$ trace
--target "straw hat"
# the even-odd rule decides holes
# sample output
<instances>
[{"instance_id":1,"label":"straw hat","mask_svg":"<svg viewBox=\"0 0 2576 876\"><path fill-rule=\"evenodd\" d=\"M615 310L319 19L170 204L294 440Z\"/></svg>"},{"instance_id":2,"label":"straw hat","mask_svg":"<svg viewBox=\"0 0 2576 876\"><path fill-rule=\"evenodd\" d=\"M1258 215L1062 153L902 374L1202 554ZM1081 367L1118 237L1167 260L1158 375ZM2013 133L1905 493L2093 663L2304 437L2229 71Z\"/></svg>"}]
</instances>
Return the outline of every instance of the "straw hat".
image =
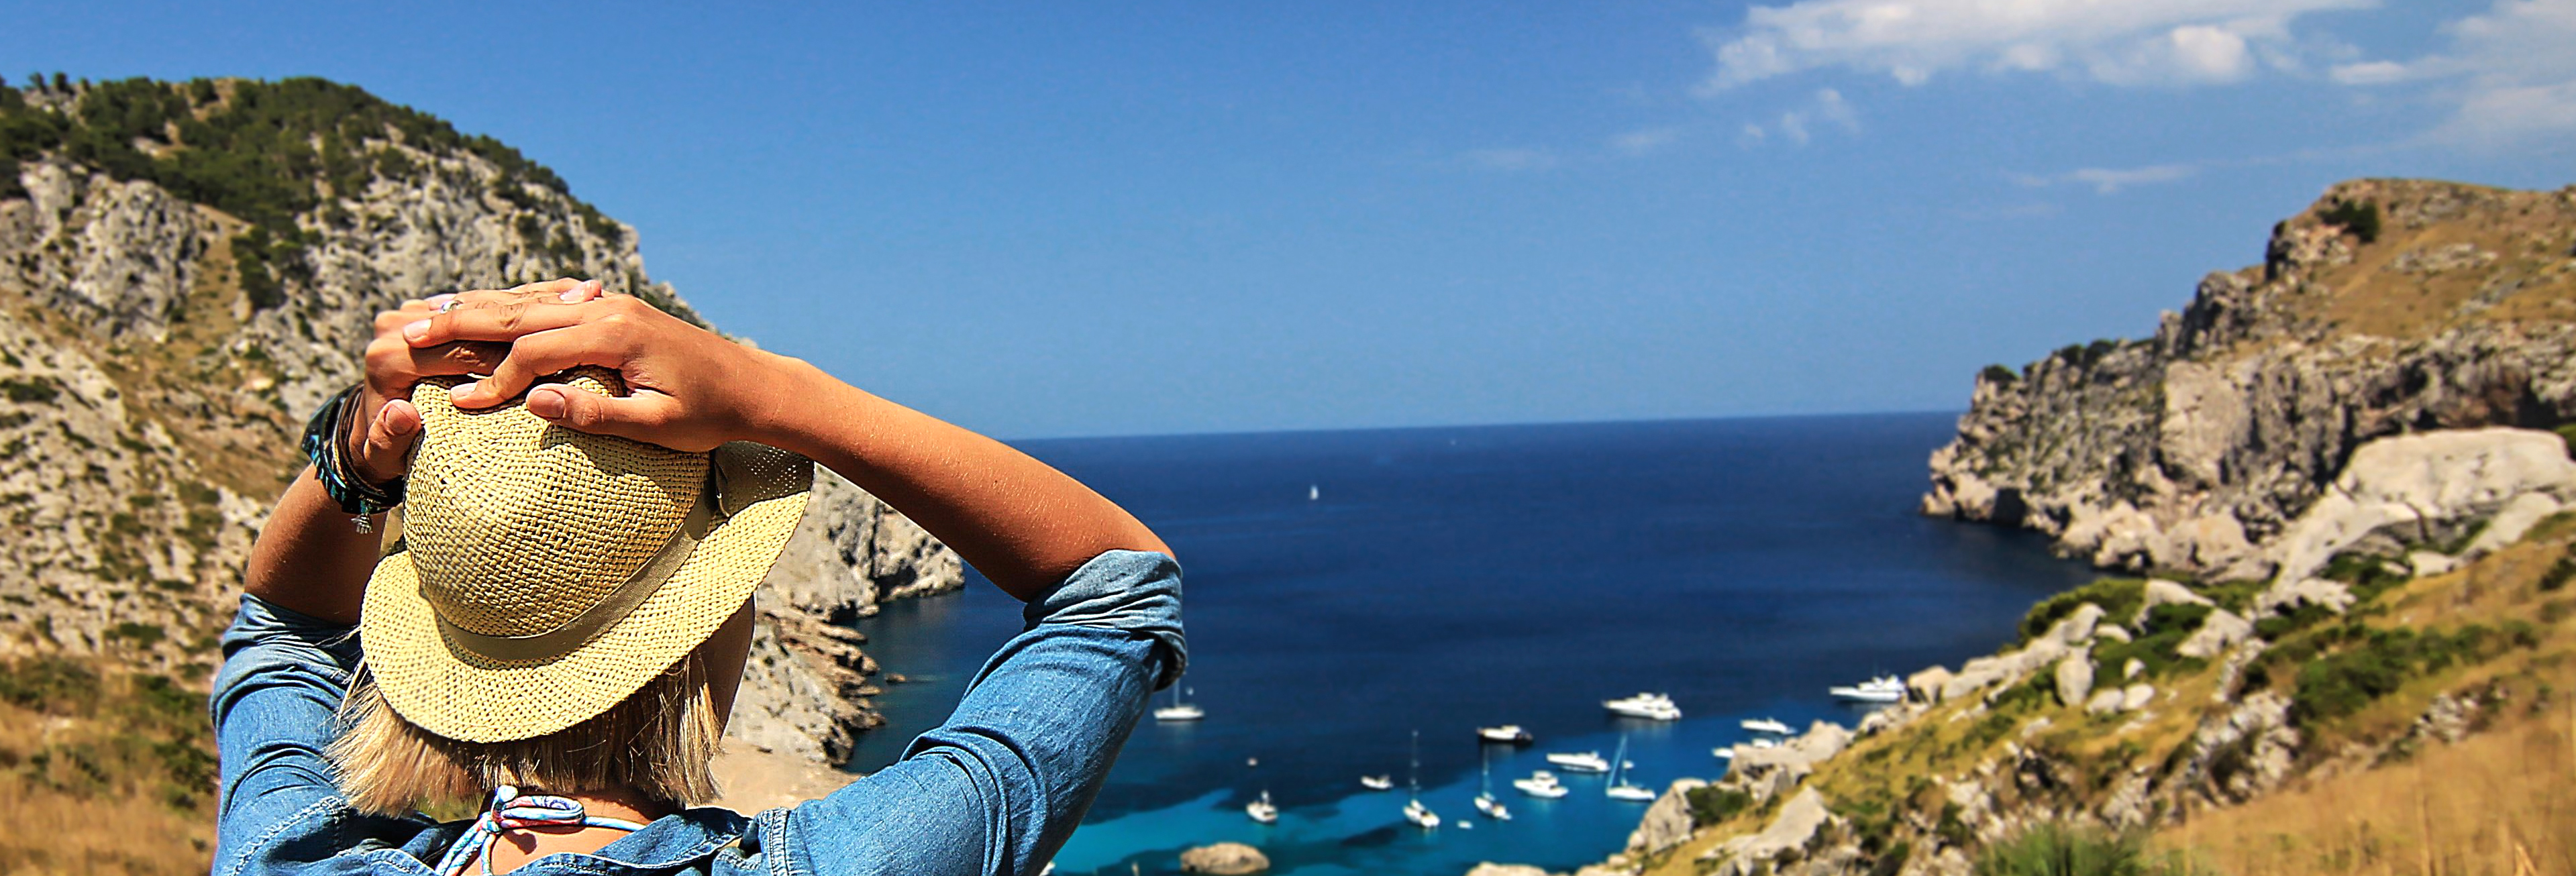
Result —
<instances>
[{"instance_id":1,"label":"straw hat","mask_svg":"<svg viewBox=\"0 0 2576 876\"><path fill-rule=\"evenodd\" d=\"M408 482L402 537L379 562L367 587L360 629L367 666L391 707L409 722L440 736L474 743L527 739L561 730L606 711L685 656L742 606L778 556L803 511L813 475L808 459L764 446L739 441L706 453L687 453L618 437L584 434L550 424L524 410L524 398L484 411L461 411L448 401L453 379L423 382L412 395L425 424ZM571 373L568 385L606 396L623 392L616 373L588 367Z\"/></svg>"}]
</instances>

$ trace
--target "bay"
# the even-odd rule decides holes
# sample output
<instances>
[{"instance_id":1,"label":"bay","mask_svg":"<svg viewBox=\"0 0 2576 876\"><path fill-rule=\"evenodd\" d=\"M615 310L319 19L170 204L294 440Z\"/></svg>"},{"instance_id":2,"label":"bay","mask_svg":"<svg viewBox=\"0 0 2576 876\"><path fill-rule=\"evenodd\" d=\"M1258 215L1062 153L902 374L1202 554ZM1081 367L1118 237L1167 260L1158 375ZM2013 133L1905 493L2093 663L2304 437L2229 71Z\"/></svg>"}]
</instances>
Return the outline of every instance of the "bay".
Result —
<instances>
[{"instance_id":1,"label":"bay","mask_svg":"<svg viewBox=\"0 0 2576 876\"><path fill-rule=\"evenodd\" d=\"M1863 713L1828 699L1826 687L1992 652L2034 601L2093 577L2083 564L2053 558L2032 535L1919 516L1928 453L1951 436L1954 414L1915 414L1047 440L1016 445L1093 486L1156 528L1183 561L1192 669L1183 683L1209 717L1189 724L1140 723L1082 828L1055 859L1060 872L1176 872L1180 849L1227 839L1262 847L1278 874L1459 873L1486 859L1569 870L1621 849L1645 806L1602 797L1600 777L1564 776L1573 793L1552 802L1520 795L1507 782L1544 767L1543 752L1629 749L1637 783L1660 791L1675 778L1723 773L1711 748L1747 739L1743 718L1855 723ZM982 660L1020 627L1016 603L978 579L960 593L894 604L860 624L876 660L911 679L879 698L892 723L863 737L851 768L878 769L945 714ZM1669 692L1688 717L1669 724L1612 718L1600 701L1643 691ZM1450 823L1428 832L1401 823L1410 736L1418 730L1421 798ZM1470 808L1485 763L1514 820L1492 823ZM1539 737L1531 748L1478 745L1473 727L1517 722ZM1253 824L1240 807L1265 788L1284 810L1277 826ZM1394 792L1362 790L1361 774L1393 774Z\"/></svg>"}]
</instances>

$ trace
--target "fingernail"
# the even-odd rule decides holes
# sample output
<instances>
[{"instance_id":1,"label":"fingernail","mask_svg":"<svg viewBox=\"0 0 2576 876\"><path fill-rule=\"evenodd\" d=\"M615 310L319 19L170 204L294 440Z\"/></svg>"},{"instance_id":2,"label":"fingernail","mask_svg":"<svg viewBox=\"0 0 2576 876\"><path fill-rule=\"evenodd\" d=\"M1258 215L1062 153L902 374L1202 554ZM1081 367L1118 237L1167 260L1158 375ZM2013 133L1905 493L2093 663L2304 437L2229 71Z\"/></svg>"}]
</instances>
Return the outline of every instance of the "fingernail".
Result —
<instances>
[{"instance_id":1,"label":"fingernail","mask_svg":"<svg viewBox=\"0 0 2576 876\"><path fill-rule=\"evenodd\" d=\"M444 293L428 297L424 302L432 308L440 307L457 297L455 293Z\"/></svg>"},{"instance_id":2,"label":"fingernail","mask_svg":"<svg viewBox=\"0 0 2576 876\"><path fill-rule=\"evenodd\" d=\"M559 300L565 302L579 302L588 299L587 291L582 287L577 286L559 294Z\"/></svg>"},{"instance_id":3,"label":"fingernail","mask_svg":"<svg viewBox=\"0 0 2576 876\"><path fill-rule=\"evenodd\" d=\"M451 401L459 401L473 394L479 386L479 382L465 382L452 387L450 391Z\"/></svg>"},{"instance_id":4,"label":"fingernail","mask_svg":"<svg viewBox=\"0 0 2576 876\"><path fill-rule=\"evenodd\" d=\"M532 413L542 418L551 420L560 416L565 408L565 399L559 392L552 390L540 390L529 393L527 409Z\"/></svg>"},{"instance_id":5,"label":"fingernail","mask_svg":"<svg viewBox=\"0 0 2576 876\"><path fill-rule=\"evenodd\" d=\"M402 334L409 340L418 341L426 335L431 324L429 320L419 320L406 324L402 329Z\"/></svg>"}]
</instances>

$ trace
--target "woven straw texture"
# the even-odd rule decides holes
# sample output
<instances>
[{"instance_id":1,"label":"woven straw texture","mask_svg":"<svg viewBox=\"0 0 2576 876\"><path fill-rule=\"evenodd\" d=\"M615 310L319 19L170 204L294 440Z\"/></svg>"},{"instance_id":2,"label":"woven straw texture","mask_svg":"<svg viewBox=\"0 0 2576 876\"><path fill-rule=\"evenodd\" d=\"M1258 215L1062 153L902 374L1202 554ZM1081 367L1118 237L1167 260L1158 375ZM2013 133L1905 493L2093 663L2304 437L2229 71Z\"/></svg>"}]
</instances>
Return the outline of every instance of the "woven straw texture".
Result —
<instances>
[{"instance_id":1,"label":"woven straw texture","mask_svg":"<svg viewBox=\"0 0 2576 876\"><path fill-rule=\"evenodd\" d=\"M509 741L549 734L601 713L674 664L742 606L777 557L801 515L812 477L810 461L772 448L737 441L708 454L691 454L612 436L593 436L554 426L523 410L524 398L486 411L462 411L447 401L452 380L426 381L413 393L425 430L410 472L401 546L379 562L367 590L360 628L367 664L394 710L430 733L469 742ZM672 575L621 619L561 655L514 661L489 658L453 640L438 621L485 636L526 637L562 628L625 584L670 541L710 483L711 457L722 457L724 509ZM614 372L582 368L565 382L583 390L614 396L621 388Z\"/></svg>"}]
</instances>

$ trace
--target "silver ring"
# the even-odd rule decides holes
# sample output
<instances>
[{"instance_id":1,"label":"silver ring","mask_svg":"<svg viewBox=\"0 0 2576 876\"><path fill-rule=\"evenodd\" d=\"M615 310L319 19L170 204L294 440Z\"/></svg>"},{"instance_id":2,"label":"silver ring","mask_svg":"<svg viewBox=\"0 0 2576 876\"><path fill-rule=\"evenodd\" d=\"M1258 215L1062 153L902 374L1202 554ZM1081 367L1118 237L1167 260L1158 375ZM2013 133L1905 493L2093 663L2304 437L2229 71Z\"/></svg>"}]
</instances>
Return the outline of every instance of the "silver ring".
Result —
<instances>
[{"instance_id":1,"label":"silver ring","mask_svg":"<svg viewBox=\"0 0 2576 876\"><path fill-rule=\"evenodd\" d=\"M456 308L459 303L457 299L452 298L438 305L435 311L437 313L445 313L451 311Z\"/></svg>"}]
</instances>

